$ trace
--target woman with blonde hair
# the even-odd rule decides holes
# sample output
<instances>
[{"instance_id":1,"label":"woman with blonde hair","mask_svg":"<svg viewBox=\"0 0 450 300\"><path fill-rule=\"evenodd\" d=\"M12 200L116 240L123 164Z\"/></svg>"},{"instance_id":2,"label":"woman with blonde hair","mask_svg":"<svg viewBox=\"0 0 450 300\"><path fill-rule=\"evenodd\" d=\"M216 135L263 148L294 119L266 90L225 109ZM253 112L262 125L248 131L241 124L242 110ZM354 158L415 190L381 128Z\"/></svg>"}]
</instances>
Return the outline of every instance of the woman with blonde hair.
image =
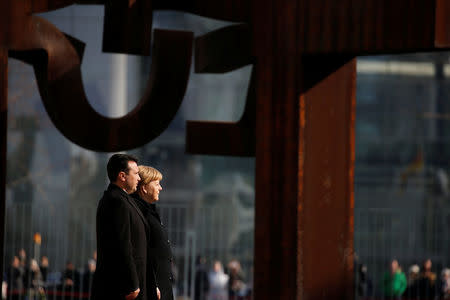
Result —
<instances>
[{"instance_id":1,"label":"woman with blonde hair","mask_svg":"<svg viewBox=\"0 0 450 300\"><path fill-rule=\"evenodd\" d=\"M137 190L132 196L135 200L137 205L146 219L149 226L148 237L148 253L153 269L148 272L154 274L158 290L159 299L164 300L173 300L173 295L172 286L173 276L171 273L171 267L173 259L171 248L167 232L156 209L155 203L159 200L159 194L162 189L160 182L163 177L161 173L153 167L140 165L139 167L139 175L141 179L138 185Z\"/></svg>"}]
</instances>

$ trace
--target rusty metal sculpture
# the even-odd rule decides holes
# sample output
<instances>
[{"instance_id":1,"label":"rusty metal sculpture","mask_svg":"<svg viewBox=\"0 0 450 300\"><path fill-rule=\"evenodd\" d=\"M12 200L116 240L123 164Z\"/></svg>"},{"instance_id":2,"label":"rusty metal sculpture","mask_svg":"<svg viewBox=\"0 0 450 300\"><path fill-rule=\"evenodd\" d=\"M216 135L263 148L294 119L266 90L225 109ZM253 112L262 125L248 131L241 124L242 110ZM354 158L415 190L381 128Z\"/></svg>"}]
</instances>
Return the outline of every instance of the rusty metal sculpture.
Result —
<instances>
[{"instance_id":1,"label":"rusty metal sculpture","mask_svg":"<svg viewBox=\"0 0 450 300\"><path fill-rule=\"evenodd\" d=\"M85 148L98 151L117 151L134 148L143 145L156 137L165 130L176 113L180 105L184 95L189 75L193 34L189 32L166 31L160 30L155 31L154 58L145 93L136 108L124 117L115 119L105 117L97 113L90 105L84 91L80 69L84 44L81 42L62 33L48 21L36 16L26 16L23 10L23 16L17 18L13 35L8 44L10 56L20 59L33 65L34 67L40 93L46 109L53 123L67 138ZM131 43L132 48L112 49L118 51L130 51L137 54L137 48L142 48L142 53L147 52L148 45L135 45ZM112 46L105 40L104 46L109 50ZM128 45L128 40L124 40L121 44ZM105 24L109 24L109 19L105 17ZM80 122L79 116L83 116L84 121ZM146 130L138 130L143 128L144 123ZM129 132L135 133L130 136Z\"/></svg>"},{"instance_id":2,"label":"rusty metal sculpture","mask_svg":"<svg viewBox=\"0 0 450 300\"><path fill-rule=\"evenodd\" d=\"M307 0L115 0L79 0L78 3L106 3L104 50L120 52L146 53L151 9L176 9L214 18L245 23L248 27L248 38L241 51L229 51L242 43L246 32L243 26L232 27L196 39L196 66L198 72L224 72L249 63L255 63L245 112L238 124L225 124L192 122L188 124L187 147L191 152L226 155L256 155L255 288L254 299L352 299L353 237L353 181L356 55L396 53L442 49L450 46L449 3L445 0L331 0L327 1ZM42 36L35 23L31 21L31 13L65 6L75 2L68 0L12 0L0 2L0 46L2 129L1 153L3 162L6 158L6 120L6 52L13 42L28 46L28 39L63 41L63 36L52 29ZM50 85L61 76L78 76L74 70L79 64L81 51L75 51L76 40L72 41L54 44L54 52L65 46L73 61L59 62L64 56L48 56L49 61L56 58L56 63L48 64L48 82L41 82L41 93L54 97L64 95L60 87ZM96 124L107 137L88 148L113 151L138 145L143 139L139 132L128 140L122 131L128 125L118 126L115 122L130 123L124 120L105 120ZM73 124L65 129L72 140L89 144L90 137L83 136L84 127ZM40 50L21 58L42 63L48 52ZM214 139L220 146L211 145L212 135L217 130L221 131L223 140ZM44 100L51 115L53 106L62 109L56 102ZM187 46L189 38L181 33L180 43ZM53 116L57 126L64 127L61 117ZM143 120L145 115L135 112L135 121ZM170 112L158 114L170 122ZM85 99L79 89L76 96ZM189 59L186 51L182 63ZM0 199L4 206L4 189ZM44 71L46 67L41 65L36 69ZM160 89L158 95L170 92ZM0 180L4 181L4 168ZM180 76L179 83L187 78ZM34 29L37 37L30 34Z\"/></svg>"}]
</instances>

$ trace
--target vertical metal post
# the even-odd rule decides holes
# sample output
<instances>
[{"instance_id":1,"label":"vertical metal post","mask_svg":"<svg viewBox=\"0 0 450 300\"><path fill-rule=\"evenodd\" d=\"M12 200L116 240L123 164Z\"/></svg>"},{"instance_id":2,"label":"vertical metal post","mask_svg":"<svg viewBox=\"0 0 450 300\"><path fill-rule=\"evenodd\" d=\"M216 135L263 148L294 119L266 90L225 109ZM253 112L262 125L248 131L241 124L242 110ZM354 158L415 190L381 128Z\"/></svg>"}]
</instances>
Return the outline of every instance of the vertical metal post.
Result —
<instances>
[{"instance_id":1,"label":"vertical metal post","mask_svg":"<svg viewBox=\"0 0 450 300\"><path fill-rule=\"evenodd\" d=\"M185 234L185 245L184 258L185 258L183 271L183 293L184 297L187 297L193 300L195 284L195 267L196 260L195 262L196 250L196 236L194 231L188 230Z\"/></svg>"},{"instance_id":2,"label":"vertical metal post","mask_svg":"<svg viewBox=\"0 0 450 300\"><path fill-rule=\"evenodd\" d=\"M191 264L191 268L190 270L192 279L190 283L191 284L190 289L191 293L189 294L190 299L194 299L195 292L196 268L196 235L194 231L190 231L189 230L188 235L191 245L190 250L191 248L190 259L192 263Z\"/></svg>"},{"instance_id":3,"label":"vertical metal post","mask_svg":"<svg viewBox=\"0 0 450 300\"><path fill-rule=\"evenodd\" d=\"M4 245L5 223L5 213L6 191L6 167L7 145L7 93L8 79L8 53L6 49L0 47L0 241L1 245L0 250L0 282L3 281L4 257Z\"/></svg>"},{"instance_id":4,"label":"vertical metal post","mask_svg":"<svg viewBox=\"0 0 450 300\"><path fill-rule=\"evenodd\" d=\"M255 257L255 300L282 299L353 299L353 189L355 97L356 83L356 60L349 56L329 55L305 56L301 54L295 32L290 36L283 35L294 25L276 17L286 11L295 11L299 9L290 0L272 3L274 13L256 12L257 18L264 18L267 30L262 34L255 30L256 49L267 49L258 58L257 73L257 101L256 184Z\"/></svg>"}]
</instances>

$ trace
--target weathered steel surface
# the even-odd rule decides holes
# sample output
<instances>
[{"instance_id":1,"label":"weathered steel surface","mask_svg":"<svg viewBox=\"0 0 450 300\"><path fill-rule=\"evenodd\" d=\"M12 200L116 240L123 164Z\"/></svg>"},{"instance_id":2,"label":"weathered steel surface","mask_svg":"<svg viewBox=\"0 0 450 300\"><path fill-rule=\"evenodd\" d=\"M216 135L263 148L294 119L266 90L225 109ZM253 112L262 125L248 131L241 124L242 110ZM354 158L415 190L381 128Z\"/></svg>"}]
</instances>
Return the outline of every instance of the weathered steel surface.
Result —
<instances>
[{"instance_id":1,"label":"weathered steel surface","mask_svg":"<svg viewBox=\"0 0 450 300\"><path fill-rule=\"evenodd\" d=\"M300 161L299 150L300 136L299 77L300 57L296 55L298 47L296 30L290 28L296 28L299 21L296 17L298 11L297 2L286 0L277 1L263 0L255 7L253 13L254 18L253 29L254 53L256 57L256 104L257 108L256 121L255 217L254 296L256 300L283 299L298 299L298 280L303 274L297 265L297 258L299 254L297 226L299 221L297 209L299 198L299 175Z\"/></svg>"},{"instance_id":2,"label":"weathered steel surface","mask_svg":"<svg viewBox=\"0 0 450 300\"><path fill-rule=\"evenodd\" d=\"M440 46L445 45L445 38L436 38L435 30L445 28L446 21L436 9L436 5L445 8L449 5L439 0L430 1L420 0L400 0L392 3L385 0L367 0L321 1L297 0L290 4L296 10L279 12L276 4L268 1L266 6L249 1L225 0L212 2L201 0L182 1L120 0L116 1L105 1L105 17L104 50L116 52L147 54L150 43L151 9L171 8L188 11L211 17L237 21L246 21L253 29L247 40L241 25L228 27L198 40L196 57L197 69L203 72L224 72L245 63L250 48L254 56L263 56L267 49L260 48L254 37L267 35L269 12L263 20L257 15L266 10L280 15L286 25L282 31L276 32L280 39L291 39L290 43L296 46L295 51L288 54L300 56L306 53L323 53L350 52L356 54L414 50L435 48L435 38ZM7 47L14 50L52 49L48 59L48 86L54 86L51 81L64 75L73 82L67 90L76 91L71 99L81 99L77 106L90 108L87 104L79 76L80 44L75 39L65 38L55 27L41 19L30 16L31 12L59 8L76 2L100 4L101 0L25 0L21 1L7 1L8 8L2 11L2 20L9 20L0 41ZM99 139L77 136L84 130L82 125L65 120L65 135L80 146L99 151L117 151L139 146L157 136L153 133L145 140L141 134L129 135L125 138L109 131L110 137L102 140L100 145L91 145ZM188 75L186 75L187 64L176 51L188 48L188 44L183 42L184 46L166 46L168 59L164 68L174 71L167 78L180 75L175 81L154 79L160 83L159 93L176 94L174 105L178 107L180 99L184 93ZM99 130L105 137L106 126L122 134L122 129L137 123L132 116L136 111L120 120L111 120L92 113L92 120L96 119ZM215 124L198 137L194 143L189 142L189 147L206 148L209 143L203 144L200 136L209 136L205 132L219 127L222 132L227 125ZM161 113L152 116L151 120L158 124L170 122L173 115L173 107L167 109L167 114ZM237 145L244 141L253 142L244 136L231 131L228 136L235 139L229 145ZM241 155L251 155L252 151L243 150L251 148L245 145L235 153ZM28 57L44 61L44 55L37 50ZM46 106L50 113L56 101L46 99ZM40 91L47 91L45 80L40 80ZM56 97L68 95L45 92L44 96ZM39 69L41 79L45 76L45 66ZM190 123L189 128L199 128L199 124ZM240 129L251 123L241 123ZM37 30L39 24L43 30ZM254 107L249 100L249 107ZM224 48L228 51L217 51ZM227 150L230 155L236 154ZM274 52L270 55L279 55Z\"/></svg>"},{"instance_id":3,"label":"weathered steel surface","mask_svg":"<svg viewBox=\"0 0 450 300\"><path fill-rule=\"evenodd\" d=\"M105 1L104 29L103 32L103 52L110 52L141 55L149 55L151 42L152 18L152 12L151 1L145 0L115 0L113 1Z\"/></svg>"},{"instance_id":4,"label":"weathered steel surface","mask_svg":"<svg viewBox=\"0 0 450 300\"><path fill-rule=\"evenodd\" d=\"M256 163L255 278L255 299L352 299L353 269L353 176L356 61L338 57L319 57L305 59L298 73L301 84L300 97L288 93L279 97L263 109L263 113L257 115L257 134Z\"/></svg>"},{"instance_id":5,"label":"weathered steel surface","mask_svg":"<svg viewBox=\"0 0 450 300\"><path fill-rule=\"evenodd\" d=\"M450 20L449 16L450 12L450 1L446 0L436 0L436 6L435 13L436 17L435 26L435 43L436 47L450 47Z\"/></svg>"},{"instance_id":6,"label":"weathered steel surface","mask_svg":"<svg viewBox=\"0 0 450 300\"><path fill-rule=\"evenodd\" d=\"M255 156L255 115L256 111L255 88L255 78L253 69L251 76L244 111L238 122L213 122L191 121L187 121L186 138L186 151L189 153L240 156ZM200 73L222 73L232 71L255 62L251 55L251 41L249 29L247 25L240 24L226 27L209 33L196 39L195 42L195 72Z\"/></svg>"},{"instance_id":7,"label":"weathered steel surface","mask_svg":"<svg viewBox=\"0 0 450 300\"><path fill-rule=\"evenodd\" d=\"M442 35L448 35L450 24L447 17L450 12L448 0L345 0L336 1L324 0L298 0L293 1L296 7L296 12L290 12L284 17L289 18L295 17L299 19L295 27L291 26L288 30L294 30L298 32L297 40L300 44L299 51L311 53L329 53L343 52L364 54L412 51L423 51L450 46L450 37L443 44ZM151 3L155 9L172 9L186 11L204 16L226 20L251 23L255 21L254 14L255 8L260 5L260 1L220 0L216 1L194 0L185 1L181 0L155 0ZM274 5L270 3L266 7Z\"/></svg>"},{"instance_id":8,"label":"weathered steel surface","mask_svg":"<svg viewBox=\"0 0 450 300\"><path fill-rule=\"evenodd\" d=\"M435 14L436 0L430 0L367 0L363 1L357 0L330 1L324 0L316 1L306 0L300 0L299 15L299 21L301 51L310 53L327 52L374 53L397 51L434 49L435 23Z\"/></svg>"},{"instance_id":9,"label":"weathered steel surface","mask_svg":"<svg viewBox=\"0 0 450 300\"><path fill-rule=\"evenodd\" d=\"M441 39L449 33L450 22L446 18L450 10L447 0L343 0L339 1L317 0L296 0L295 5L297 10L284 17L290 18L294 15L300 19L295 28L292 27L288 30L295 30L299 33L297 40L300 44L299 51L314 53L321 52L382 53L410 50L418 51L450 46L450 39ZM259 5L259 2L250 0L219 0L215 1L199 0L119 0L115 1L95 0L27 0L33 12L52 10L75 3L92 4L105 4L105 51L126 53L125 51L137 51L141 54L148 54L149 37L148 33L151 29L151 11L157 9L170 9L184 11L208 17L231 21L253 23L254 19L253 15L254 7ZM143 47L136 48L131 45L139 45Z\"/></svg>"},{"instance_id":10,"label":"weathered steel surface","mask_svg":"<svg viewBox=\"0 0 450 300\"><path fill-rule=\"evenodd\" d=\"M356 64L345 57L333 56L308 57L301 55L303 44L297 41L302 34L292 29L300 26L300 4L292 1L268 1L262 1L254 12L253 49L256 60L256 94L257 104L256 127L256 154L255 275L254 279L255 299L352 299L353 219L352 204L353 138Z\"/></svg>"},{"instance_id":11,"label":"weathered steel surface","mask_svg":"<svg viewBox=\"0 0 450 300\"><path fill-rule=\"evenodd\" d=\"M0 270L4 270L4 249L3 245L4 239L5 210L6 194L6 167L7 145L7 81L7 73L8 75L7 64L8 54L6 49L0 47L0 225L0 239L2 247L0 249ZM0 281L3 281L3 272L0 273Z\"/></svg>"},{"instance_id":12,"label":"weathered steel surface","mask_svg":"<svg viewBox=\"0 0 450 300\"><path fill-rule=\"evenodd\" d=\"M252 0L217 0L213 1L207 0L151 0L154 9L171 10L179 10L211 18L237 22L250 22L252 6L255 4L258 5L257 1L253 4Z\"/></svg>"},{"instance_id":13,"label":"weathered steel surface","mask_svg":"<svg viewBox=\"0 0 450 300\"><path fill-rule=\"evenodd\" d=\"M301 299L353 299L353 219L354 197L353 190L354 156L355 98L356 82L356 59L351 60L346 56L326 56L304 57L300 75L301 82L300 113L300 150L299 185L300 195L298 203L298 253L299 273L303 275L300 285Z\"/></svg>"},{"instance_id":14,"label":"weathered steel surface","mask_svg":"<svg viewBox=\"0 0 450 300\"><path fill-rule=\"evenodd\" d=\"M195 73L222 73L229 72L250 64L255 63L251 55L251 35L249 26L245 24L238 24L225 27L206 34L195 39Z\"/></svg>"},{"instance_id":15,"label":"weathered steel surface","mask_svg":"<svg viewBox=\"0 0 450 300\"><path fill-rule=\"evenodd\" d=\"M32 0L30 1L23 1L31 4L31 12L34 13L45 12L54 10L62 8L71 5L75 3L75 0Z\"/></svg>"}]
</instances>

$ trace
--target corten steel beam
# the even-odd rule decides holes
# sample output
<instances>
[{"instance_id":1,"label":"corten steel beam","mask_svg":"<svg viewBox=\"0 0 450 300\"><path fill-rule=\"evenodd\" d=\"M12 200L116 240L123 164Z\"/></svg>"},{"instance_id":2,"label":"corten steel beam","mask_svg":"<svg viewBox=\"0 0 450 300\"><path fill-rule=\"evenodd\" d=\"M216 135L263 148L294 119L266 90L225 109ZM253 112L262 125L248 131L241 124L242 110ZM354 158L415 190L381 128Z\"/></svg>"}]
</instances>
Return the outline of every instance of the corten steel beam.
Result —
<instances>
[{"instance_id":1,"label":"corten steel beam","mask_svg":"<svg viewBox=\"0 0 450 300\"><path fill-rule=\"evenodd\" d=\"M257 63L254 67L256 72L256 142L255 199L254 300L285 299L300 299L300 278L304 275L298 266L299 246L299 221L298 206L300 199L300 170L301 166L300 145L300 87L299 82L300 56L296 55L298 48L296 28L298 24L297 12L298 8L296 1L274 1L266 0L261 2L254 11L253 38L254 42L253 49Z\"/></svg>"},{"instance_id":2,"label":"corten steel beam","mask_svg":"<svg viewBox=\"0 0 450 300\"><path fill-rule=\"evenodd\" d=\"M301 84L300 111L300 164L299 168L300 178L299 186L300 196L298 203L298 245L299 249L298 266L301 276L299 284L301 299L353 299L353 245L354 235L353 228L354 198L353 187L354 165L354 132L355 120L356 60L347 56L327 56L305 57L301 69L300 80Z\"/></svg>"},{"instance_id":3,"label":"corten steel beam","mask_svg":"<svg viewBox=\"0 0 450 300\"><path fill-rule=\"evenodd\" d=\"M143 0L116 0L112 1L105 1L104 29L103 32L103 52L125 53L140 55L149 55L150 53L152 22L152 12L151 1Z\"/></svg>"},{"instance_id":4,"label":"corten steel beam","mask_svg":"<svg viewBox=\"0 0 450 300\"><path fill-rule=\"evenodd\" d=\"M3 265L4 249L3 245L4 241L5 208L6 196L6 167L7 145L7 87L8 71L7 73L8 54L6 49L0 47L0 239L2 247L0 249L0 270L3 270ZM3 281L3 272L0 273L0 281Z\"/></svg>"},{"instance_id":5,"label":"corten steel beam","mask_svg":"<svg viewBox=\"0 0 450 300\"><path fill-rule=\"evenodd\" d=\"M302 56L302 43L298 41L300 33L294 29L299 27L301 7L293 1L264 1L254 12L254 54L256 58L256 96L257 102L256 125L255 235L254 280L254 295L256 300L282 299L314 300L323 299L353 299L353 179L354 127L356 75L356 61L350 56L331 55L314 57Z\"/></svg>"},{"instance_id":6,"label":"corten steel beam","mask_svg":"<svg viewBox=\"0 0 450 300\"><path fill-rule=\"evenodd\" d=\"M436 47L450 47L450 19L448 16L450 12L450 2L447 0L436 0L435 19L435 43Z\"/></svg>"},{"instance_id":7,"label":"corten steel beam","mask_svg":"<svg viewBox=\"0 0 450 300\"><path fill-rule=\"evenodd\" d=\"M353 299L353 200L354 135L356 71L356 60L348 57L339 56L325 57L304 57L299 69L288 65L289 59L285 59L284 69L293 73L295 80L285 80L280 66L273 70L267 69L267 80L258 89L261 101L272 99L270 105L265 105L257 115L256 179L255 262L255 300L284 299ZM275 89L276 86L285 86L285 89Z\"/></svg>"}]
</instances>

